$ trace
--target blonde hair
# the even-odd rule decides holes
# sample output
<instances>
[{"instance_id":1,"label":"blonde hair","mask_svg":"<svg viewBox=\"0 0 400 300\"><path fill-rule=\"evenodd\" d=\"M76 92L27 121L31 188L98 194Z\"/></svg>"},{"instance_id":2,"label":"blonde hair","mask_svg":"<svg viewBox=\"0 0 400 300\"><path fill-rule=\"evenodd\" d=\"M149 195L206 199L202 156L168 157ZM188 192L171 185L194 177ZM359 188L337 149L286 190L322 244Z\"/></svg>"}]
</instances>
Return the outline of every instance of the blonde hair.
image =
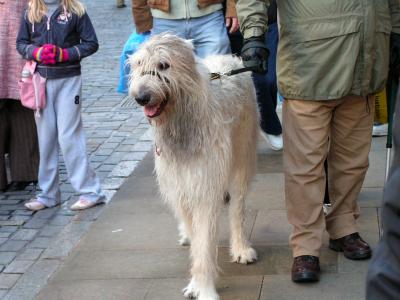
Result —
<instances>
[{"instance_id":1,"label":"blonde hair","mask_svg":"<svg viewBox=\"0 0 400 300\"><path fill-rule=\"evenodd\" d=\"M39 23L47 12L47 7L44 1L45 0L30 0L29 2L27 15L28 13L28 20L32 23ZM80 17L85 13L85 9L82 3L78 0L61 0L61 4L65 7L67 11L71 12L79 16Z\"/></svg>"}]
</instances>

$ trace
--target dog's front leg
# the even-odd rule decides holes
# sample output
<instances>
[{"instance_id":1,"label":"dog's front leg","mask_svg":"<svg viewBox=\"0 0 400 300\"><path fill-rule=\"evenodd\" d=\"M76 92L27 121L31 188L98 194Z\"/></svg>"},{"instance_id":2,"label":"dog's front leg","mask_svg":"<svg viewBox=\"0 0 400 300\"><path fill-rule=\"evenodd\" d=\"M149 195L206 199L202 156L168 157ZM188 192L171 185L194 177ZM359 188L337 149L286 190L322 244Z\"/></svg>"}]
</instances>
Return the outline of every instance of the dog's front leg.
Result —
<instances>
[{"instance_id":1,"label":"dog's front leg","mask_svg":"<svg viewBox=\"0 0 400 300\"><path fill-rule=\"evenodd\" d=\"M190 298L196 298L199 300L218 300L219 298L215 288L215 281L218 272L217 259L217 211L213 204L199 207L195 207L193 212L192 227L191 251L192 267L191 272L192 278L189 285L183 290L184 296Z\"/></svg>"},{"instance_id":2,"label":"dog's front leg","mask_svg":"<svg viewBox=\"0 0 400 300\"><path fill-rule=\"evenodd\" d=\"M251 247L244 230L244 216L245 212L244 203L244 197L246 189L244 189L243 184L235 187L230 204L229 211L230 217L231 239L231 252L232 260L237 263L246 264L251 263L257 260L257 255L254 249Z\"/></svg>"},{"instance_id":3,"label":"dog's front leg","mask_svg":"<svg viewBox=\"0 0 400 300\"><path fill-rule=\"evenodd\" d=\"M192 234L192 215L190 211L185 207L181 204L179 208L178 214L178 218L179 226L178 224L179 236L179 244L183 246L189 246Z\"/></svg>"}]
</instances>

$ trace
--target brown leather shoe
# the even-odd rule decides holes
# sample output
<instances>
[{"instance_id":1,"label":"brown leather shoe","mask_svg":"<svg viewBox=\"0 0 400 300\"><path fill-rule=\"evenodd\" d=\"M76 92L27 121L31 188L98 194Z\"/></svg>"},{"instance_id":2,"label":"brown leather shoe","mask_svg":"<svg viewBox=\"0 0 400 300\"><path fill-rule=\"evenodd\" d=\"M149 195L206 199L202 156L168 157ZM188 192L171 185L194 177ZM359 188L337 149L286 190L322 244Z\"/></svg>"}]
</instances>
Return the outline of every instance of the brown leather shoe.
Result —
<instances>
[{"instance_id":1,"label":"brown leather shoe","mask_svg":"<svg viewBox=\"0 0 400 300\"><path fill-rule=\"evenodd\" d=\"M372 251L368 243L363 240L360 236L358 232L351 234L335 240L330 239L329 244L329 248L335 251L341 252L343 251L346 258L353 260L358 260L367 259L371 257Z\"/></svg>"},{"instance_id":2,"label":"brown leather shoe","mask_svg":"<svg viewBox=\"0 0 400 300\"><path fill-rule=\"evenodd\" d=\"M320 267L319 264L319 258L314 256L306 255L295 257L293 262L292 269L292 281L297 283L310 282L315 282L319 280Z\"/></svg>"}]
</instances>

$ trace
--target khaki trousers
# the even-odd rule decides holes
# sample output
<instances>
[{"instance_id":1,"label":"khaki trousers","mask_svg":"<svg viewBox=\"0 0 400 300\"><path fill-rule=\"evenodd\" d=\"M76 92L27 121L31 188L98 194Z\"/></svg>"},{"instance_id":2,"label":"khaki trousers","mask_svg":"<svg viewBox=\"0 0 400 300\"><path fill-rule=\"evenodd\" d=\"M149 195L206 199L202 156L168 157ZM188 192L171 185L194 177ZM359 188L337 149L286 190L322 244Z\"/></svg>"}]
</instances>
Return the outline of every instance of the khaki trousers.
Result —
<instances>
[{"instance_id":1,"label":"khaki trousers","mask_svg":"<svg viewBox=\"0 0 400 300\"><path fill-rule=\"evenodd\" d=\"M328 231L330 238L336 239L352 233L357 232L356 220L359 215L359 209L356 199L360 191L369 164L368 157L370 149L374 111L374 97L347 96L341 99L324 101L292 100L285 100L283 106L284 171L285 175L285 192L288 220L293 226L293 231L290 237L290 244L292 248L294 257L305 255L319 256L324 229ZM329 195L332 206L329 214L325 217L323 211L323 203L326 184L325 178L324 163L326 157L328 162L328 181Z\"/></svg>"}]
</instances>

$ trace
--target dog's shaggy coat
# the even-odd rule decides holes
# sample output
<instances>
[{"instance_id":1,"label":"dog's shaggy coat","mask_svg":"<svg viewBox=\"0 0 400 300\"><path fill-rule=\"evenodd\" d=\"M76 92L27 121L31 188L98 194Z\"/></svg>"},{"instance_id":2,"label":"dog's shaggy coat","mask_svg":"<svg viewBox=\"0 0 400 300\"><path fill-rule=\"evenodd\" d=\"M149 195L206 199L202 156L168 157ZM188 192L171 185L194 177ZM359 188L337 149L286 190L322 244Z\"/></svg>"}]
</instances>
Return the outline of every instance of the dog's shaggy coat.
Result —
<instances>
[{"instance_id":1,"label":"dog's shaggy coat","mask_svg":"<svg viewBox=\"0 0 400 300\"><path fill-rule=\"evenodd\" d=\"M214 282L218 272L217 259L217 227L219 214L227 191L231 194L230 208L231 252L233 261L244 264L256 261L256 253L250 246L244 232L244 199L256 165L256 146L259 129L259 118L254 87L249 72L210 81L210 72L224 73L243 66L240 59L230 56L214 56L201 60L195 57L192 44L173 35L164 34L153 37L140 48L130 59L131 71L130 95L134 97L138 103L144 106L144 112L154 127L155 137L155 168L158 182L162 196L171 207L180 223L179 227L181 244L191 244L192 278L189 285L183 290L185 297L212 300L219 299Z\"/></svg>"}]
</instances>

